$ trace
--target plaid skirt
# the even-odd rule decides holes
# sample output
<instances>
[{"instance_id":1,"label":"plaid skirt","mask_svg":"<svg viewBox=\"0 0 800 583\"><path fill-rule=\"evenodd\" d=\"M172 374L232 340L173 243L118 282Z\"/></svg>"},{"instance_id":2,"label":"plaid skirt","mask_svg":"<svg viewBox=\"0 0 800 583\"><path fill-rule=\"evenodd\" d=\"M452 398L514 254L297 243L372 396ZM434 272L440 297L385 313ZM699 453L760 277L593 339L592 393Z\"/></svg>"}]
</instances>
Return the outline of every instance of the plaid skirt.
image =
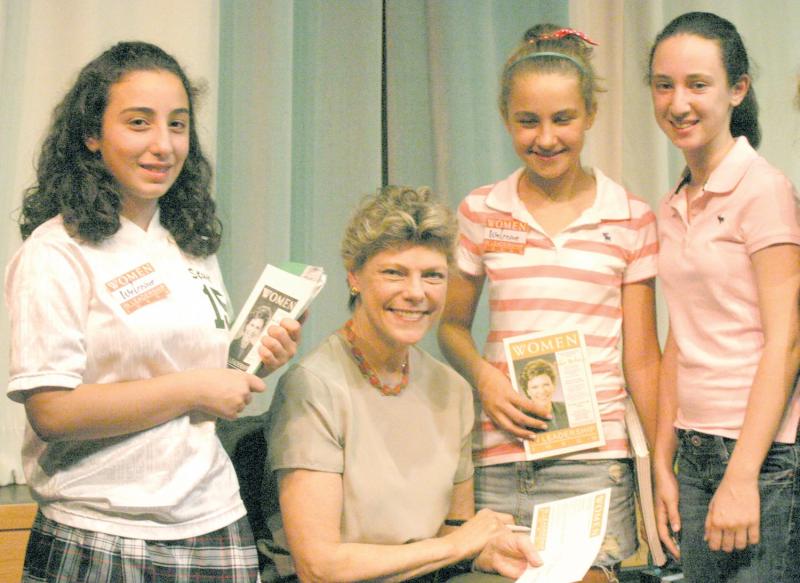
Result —
<instances>
[{"instance_id":1,"label":"plaid skirt","mask_svg":"<svg viewBox=\"0 0 800 583\"><path fill-rule=\"evenodd\" d=\"M205 535L179 540L153 541L128 538L70 527L48 519L38 512L33 525L26 553L22 583L247 583L260 582L257 554L247 516L225 527Z\"/></svg>"}]
</instances>

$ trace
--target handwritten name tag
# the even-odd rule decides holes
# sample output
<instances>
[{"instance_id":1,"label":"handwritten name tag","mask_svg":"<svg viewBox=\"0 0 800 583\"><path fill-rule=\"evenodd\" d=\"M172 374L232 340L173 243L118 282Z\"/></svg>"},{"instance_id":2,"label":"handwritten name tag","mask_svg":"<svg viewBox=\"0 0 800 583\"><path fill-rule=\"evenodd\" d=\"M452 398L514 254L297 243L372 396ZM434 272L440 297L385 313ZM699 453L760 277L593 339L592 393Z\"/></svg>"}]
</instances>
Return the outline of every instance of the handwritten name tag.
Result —
<instances>
[{"instance_id":1,"label":"handwritten name tag","mask_svg":"<svg viewBox=\"0 0 800 583\"><path fill-rule=\"evenodd\" d=\"M159 276L152 264L148 262L124 273L105 283L106 288L117 301L125 312L129 314L147 305L166 298L170 292Z\"/></svg>"},{"instance_id":2,"label":"handwritten name tag","mask_svg":"<svg viewBox=\"0 0 800 583\"><path fill-rule=\"evenodd\" d=\"M484 229L484 248L485 252L499 252L520 254L524 253L527 238L527 234L529 229L527 225L514 219L499 219L489 218Z\"/></svg>"}]
</instances>

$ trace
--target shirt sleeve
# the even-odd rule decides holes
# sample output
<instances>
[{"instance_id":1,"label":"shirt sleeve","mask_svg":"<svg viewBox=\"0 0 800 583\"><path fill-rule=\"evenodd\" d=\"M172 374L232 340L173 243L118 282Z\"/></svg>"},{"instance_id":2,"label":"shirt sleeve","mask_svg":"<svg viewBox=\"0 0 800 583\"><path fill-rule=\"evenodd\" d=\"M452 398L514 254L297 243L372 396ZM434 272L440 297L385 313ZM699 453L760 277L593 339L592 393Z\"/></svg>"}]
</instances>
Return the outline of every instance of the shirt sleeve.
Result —
<instances>
[{"instance_id":1,"label":"shirt sleeve","mask_svg":"<svg viewBox=\"0 0 800 583\"><path fill-rule=\"evenodd\" d=\"M748 198L744 203L740 217L741 233L747 253L750 255L769 246L779 244L791 244L800 245L800 229L798 216L799 212L797 193L790 181L780 172L769 172L759 178L758 188L750 189Z\"/></svg>"},{"instance_id":2,"label":"shirt sleeve","mask_svg":"<svg viewBox=\"0 0 800 583\"><path fill-rule=\"evenodd\" d=\"M20 248L6 269L5 297L11 325L10 360L8 395L14 401L24 401L26 391L42 387L76 388L81 382L87 365L85 331L92 291L90 272L73 242L42 240L31 238Z\"/></svg>"},{"instance_id":3,"label":"shirt sleeve","mask_svg":"<svg viewBox=\"0 0 800 583\"><path fill-rule=\"evenodd\" d=\"M484 266L482 254L484 233L484 227L477 214L470 209L470 197L466 197L458 207L457 216L459 228L458 242L456 250L456 261L460 269L465 273L475 276L484 275Z\"/></svg>"},{"instance_id":4,"label":"shirt sleeve","mask_svg":"<svg viewBox=\"0 0 800 583\"><path fill-rule=\"evenodd\" d=\"M325 381L303 366L296 365L281 377L271 407L269 437L268 441L270 466L272 470L287 469L304 469L340 473L344 471L344 449L342 420L335 407L335 401Z\"/></svg>"},{"instance_id":5,"label":"shirt sleeve","mask_svg":"<svg viewBox=\"0 0 800 583\"><path fill-rule=\"evenodd\" d=\"M628 263L623 278L623 284L628 284L646 280L655 277L657 273L658 243L658 238L655 215L645 202L637 199L631 199L631 225L634 230L633 244L628 253Z\"/></svg>"}]
</instances>

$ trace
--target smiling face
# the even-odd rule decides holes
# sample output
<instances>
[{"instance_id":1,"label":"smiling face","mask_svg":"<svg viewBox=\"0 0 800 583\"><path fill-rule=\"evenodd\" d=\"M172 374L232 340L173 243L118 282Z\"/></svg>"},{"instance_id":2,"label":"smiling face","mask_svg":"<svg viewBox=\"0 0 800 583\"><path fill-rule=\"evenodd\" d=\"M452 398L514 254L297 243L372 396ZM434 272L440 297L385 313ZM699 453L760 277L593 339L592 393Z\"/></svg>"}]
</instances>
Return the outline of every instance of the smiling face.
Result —
<instances>
[{"instance_id":1,"label":"smiling face","mask_svg":"<svg viewBox=\"0 0 800 583\"><path fill-rule=\"evenodd\" d=\"M723 64L720 47L717 41L690 34L679 34L665 39L655 48L651 68L651 90L655 116L657 123L671 141L683 151L688 160L695 158L714 162L732 146L733 140L730 129L732 109L742 102L749 86L749 80L746 76L731 85Z\"/></svg>"},{"instance_id":2,"label":"smiling face","mask_svg":"<svg viewBox=\"0 0 800 583\"><path fill-rule=\"evenodd\" d=\"M100 153L106 167L113 176L122 198L122 215L145 228L154 214L158 199L168 191L180 174L189 151L189 99L181 81L175 74L161 70L142 70L126 74L110 87L107 105L103 115L101 136L87 138L86 145L90 151Z\"/></svg>"},{"instance_id":3,"label":"smiling face","mask_svg":"<svg viewBox=\"0 0 800 583\"><path fill-rule=\"evenodd\" d=\"M360 270L348 274L349 285L359 291L359 300L353 312L354 329L358 337L373 350L383 352L393 352L418 343L437 320L443 307L447 286L448 267L445 253L436 249L418 245L410 245L397 250L391 249L380 252L369 258Z\"/></svg>"},{"instance_id":4,"label":"smiling face","mask_svg":"<svg viewBox=\"0 0 800 583\"><path fill-rule=\"evenodd\" d=\"M584 144L586 131L591 127L595 113L587 111L577 74L554 72L523 71L514 76L508 101L508 114L505 122L517 154L525 165L530 179L537 182L550 182L560 180L580 170L580 155Z\"/></svg>"},{"instance_id":5,"label":"smiling face","mask_svg":"<svg viewBox=\"0 0 800 583\"><path fill-rule=\"evenodd\" d=\"M530 378L527 384L526 391L530 399L538 403L543 406L549 405L555 391L555 387L552 379L546 374L542 374Z\"/></svg>"}]
</instances>

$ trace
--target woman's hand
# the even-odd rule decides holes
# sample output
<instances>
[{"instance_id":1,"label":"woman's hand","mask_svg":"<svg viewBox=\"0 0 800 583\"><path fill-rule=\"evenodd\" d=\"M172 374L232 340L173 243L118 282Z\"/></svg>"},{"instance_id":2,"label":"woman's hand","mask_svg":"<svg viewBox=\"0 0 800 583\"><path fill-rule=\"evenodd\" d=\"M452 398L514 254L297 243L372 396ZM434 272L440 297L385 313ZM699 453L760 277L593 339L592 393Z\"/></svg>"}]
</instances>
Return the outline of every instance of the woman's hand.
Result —
<instances>
[{"instance_id":1,"label":"woman's hand","mask_svg":"<svg viewBox=\"0 0 800 583\"><path fill-rule=\"evenodd\" d=\"M534 567L542 566L542 562L534 547L529 535L507 531L496 534L491 538L474 562L474 567L479 571L496 573L514 579L519 578L529 566Z\"/></svg>"},{"instance_id":2,"label":"woman's hand","mask_svg":"<svg viewBox=\"0 0 800 583\"><path fill-rule=\"evenodd\" d=\"M655 511L657 527L660 540L664 546L676 559L680 559L680 549L675 536L680 532L681 526L680 516L678 511L679 491L676 477L672 468L662 468L656 467L654 472L655 478Z\"/></svg>"},{"instance_id":3,"label":"woman's hand","mask_svg":"<svg viewBox=\"0 0 800 583\"><path fill-rule=\"evenodd\" d=\"M285 364L296 354L301 335L301 322L284 317L279 326L272 325L268 329L267 334L263 336L259 350L259 355L263 364L264 376L273 372Z\"/></svg>"},{"instance_id":4,"label":"woman's hand","mask_svg":"<svg viewBox=\"0 0 800 583\"><path fill-rule=\"evenodd\" d=\"M458 555L464 559L474 557L481 553L492 537L500 533L510 532L506 526L514 523L514 519L510 514L500 513L487 509L482 509L462 525L445 536L459 550Z\"/></svg>"},{"instance_id":5,"label":"woman's hand","mask_svg":"<svg viewBox=\"0 0 800 583\"><path fill-rule=\"evenodd\" d=\"M550 419L551 410L544 410L532 401L514 390L508 377L499 370L484 360L477 378L477 385L483 410L495 424L499 428L517 437L527 439L535 439L536 435L530 428L547 429L547 422L528 414Z\"/></svg>"},{"instance_id":6,"label":"woman's hand","mask_svg":"<svg viewBox=\"0 0 800 583\"><path fill-rule=\"evenodd\" d=\"M753 478L737 479L725 474L711 501L705 523L705 538L711 550L731 552L735 549L740 550L759 543L760 517L760 500L757 477Z\"/></svg>"}]
</instances>

